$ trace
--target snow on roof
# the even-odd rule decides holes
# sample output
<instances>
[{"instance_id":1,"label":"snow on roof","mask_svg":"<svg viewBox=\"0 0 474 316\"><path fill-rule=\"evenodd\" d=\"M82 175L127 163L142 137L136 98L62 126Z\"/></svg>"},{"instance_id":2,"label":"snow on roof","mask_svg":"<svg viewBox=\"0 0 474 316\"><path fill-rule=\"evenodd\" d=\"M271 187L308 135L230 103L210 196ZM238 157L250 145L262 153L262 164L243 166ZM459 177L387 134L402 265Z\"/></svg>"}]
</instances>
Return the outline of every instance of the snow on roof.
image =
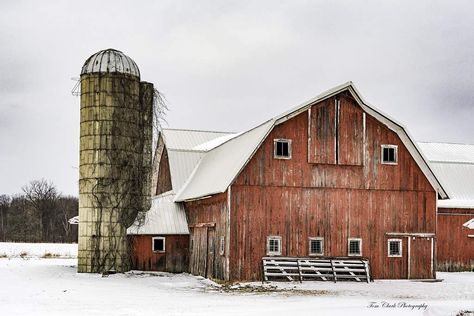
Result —
<instances>
[{"instance_id":1,"label":"snow on roof","mask_svg":"<svg viewBox=\"0 0 474 316\"><path fill-rule=\"evenodd\" d=\"M464 226L470 229L474 229L474 218L472 218L472 219L463 224L463 226Z\"/></svg>"},{"instance_id":2,"label":"snow on roof","mask_svg":"<svg viewBox=\"0 0 474 316\"><path fill-rule=\"evenodd\" d=\"M174 203L173 200L175 196L172 192L167 192L153 198L151 208L145 215L145 219L142 225L136 222L126 230L129 235L163 234L189 234L189 229L187 223L186 215L184 210L184 206L180 203Z\"/></svg>"},{"instance_id":3,"label":"snow on roof","mask_svg":"<svg viewBox=\"0 0 474 316\"><path fill-rule=\"evenodd\" d=\"M255 128L236 136L207 152L177 195L174 201L182 201L205 197L214 194L224 192L250 159L261 143L275 125L280 124L293 117L305 111L314 104L331 97L344 91L350 92L364 110L398 134L400 138L423 172L433 187L443 199L449 197L430 167L427 160L406 129L400 124L365 101L352 82L348 82L329 90L306 102L274 118Z\"/></svg>"},{"instance_id":4,"label":"snow on roof","mask_svg":"<svg viewBox=\"0 0 474 316\"><path fill-rule=\"evenodd\" d=\"M445 143L423 142L419 142L420 147L429 160L432 168L442 183L449 195L451 199L438 202L438 207L443 208L474 208L474 145Z\"/></svg>"}]
</instances>

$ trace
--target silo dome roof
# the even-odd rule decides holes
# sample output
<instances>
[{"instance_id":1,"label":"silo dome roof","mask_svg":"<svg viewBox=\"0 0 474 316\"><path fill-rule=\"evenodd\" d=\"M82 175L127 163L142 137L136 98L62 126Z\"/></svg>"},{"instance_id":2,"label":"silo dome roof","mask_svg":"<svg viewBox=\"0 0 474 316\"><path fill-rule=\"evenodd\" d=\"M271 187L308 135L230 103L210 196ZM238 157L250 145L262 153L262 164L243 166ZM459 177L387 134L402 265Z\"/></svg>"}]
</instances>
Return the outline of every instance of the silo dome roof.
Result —
<instances>
[{"instance_id":1,"label":"silo dome roof","mask_svg":"<svg viewBox=\"0 0 474 316\"><path fill-rule=\"evenodd\" d=\"M123 52L113 49L109 48L98 52L89 57L84 64L81 71L81 75L91 73L122 73L140 77L140 72L138 67L134 61L130 57L126 56Z\"/></svg>"}]
</instances>

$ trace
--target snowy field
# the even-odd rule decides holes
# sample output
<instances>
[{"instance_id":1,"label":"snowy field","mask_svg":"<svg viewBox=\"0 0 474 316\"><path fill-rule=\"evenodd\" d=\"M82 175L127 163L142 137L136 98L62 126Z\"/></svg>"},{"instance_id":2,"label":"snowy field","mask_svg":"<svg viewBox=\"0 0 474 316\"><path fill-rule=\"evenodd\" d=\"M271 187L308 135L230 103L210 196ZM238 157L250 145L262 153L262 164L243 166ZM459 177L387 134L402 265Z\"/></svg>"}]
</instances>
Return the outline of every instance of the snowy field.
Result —
<instances>
[{"instance_id":1,"label":"snowy field","mask_svg":"<svg viewBox=\"0 0 474 316\"><path fill-rule=\"evenodd\" d=\"M76 274L76 259L43 259L41 253L38 258L28 257L0 258L0 315L457 315L459 311L474 310L474 273L437 273L442 282L414 282L402 280L392 281L376 281L369 284L345 282L335 284L331 282L273 283L268 284L254 283L225 287L220 286L206 279L185 274L151 273L133 272L105 277L93 274ZM5 244L0 243L0 254L4 250Z\"/></svg>"},{"instance_id":2,"label":"snowy field","mask_svg":"<svg viewBox=\"0 0 474 316\"><path fill-rule=\"evenodd\" d=\"M16 243L0 242L0 258L8 257L10 258L14 257L31 258L54 258L52 257L61 258L76 258L77 256L78 247L77 244L70 244L48 243Z\"/></svg>"}]
</instances>

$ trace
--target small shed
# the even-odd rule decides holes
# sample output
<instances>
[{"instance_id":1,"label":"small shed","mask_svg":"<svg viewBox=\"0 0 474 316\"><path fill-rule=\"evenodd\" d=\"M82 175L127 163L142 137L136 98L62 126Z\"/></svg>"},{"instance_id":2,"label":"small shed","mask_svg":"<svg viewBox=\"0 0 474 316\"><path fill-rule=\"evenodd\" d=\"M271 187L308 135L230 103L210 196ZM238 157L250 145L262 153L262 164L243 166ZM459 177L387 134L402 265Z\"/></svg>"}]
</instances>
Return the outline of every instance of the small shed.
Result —
<instances>
[{"instance_id":1,"label":"small shed","mask_svg":"<svg viewBox=\"0 0 474 316\"><path fill-rule=\"evenodd\" d=\"M183 206L173 202L174 196L172 191L153 197L151 209L146 214L142 222L136 222L127 230L132 249L132 261L133 269L148 271L186 272L188 265L189 237L189 231Z\"/></svg>"}]
</instances>

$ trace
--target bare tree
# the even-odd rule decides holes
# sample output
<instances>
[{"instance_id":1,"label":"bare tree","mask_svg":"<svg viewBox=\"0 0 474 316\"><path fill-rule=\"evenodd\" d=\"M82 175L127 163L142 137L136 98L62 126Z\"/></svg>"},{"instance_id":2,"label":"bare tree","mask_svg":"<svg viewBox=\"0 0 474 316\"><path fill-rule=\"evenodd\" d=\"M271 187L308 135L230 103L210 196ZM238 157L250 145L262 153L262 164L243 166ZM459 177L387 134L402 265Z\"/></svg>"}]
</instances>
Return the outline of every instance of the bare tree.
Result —
<instances>
[{"instance_id":1,"label":"bare tree","mask_svg":"<svg viewBox=\"0 0 474 316\"><path fill-rule=\"evenodd\" d=\"M59 195L55 186L50 182L42 179L40 180L34 180L22 188L26 199L36 213L40 215L40 229L42 236L41 240L49 240L54 242L55 240L53 233L54 231L54 218L55 208Z\"/></svg>"},{"instance_id":2,"label":"bare tree","mask_svg":"<svg viewBox=\"0 0 474 316\"><path fill-rule=\"evenodd\" d=\"M78 240L74 233L74 228L77 232L77 225L71 225L68 220L78 214L78 202L77 198L70 196L65 197L59 197L57 201L57 208L55 217L56 221L55 226L55 234L61 236L61 242L74 242Z\"/></svg>"},{"instance_id":3,"label":"bare tree","mask_svg":"<svg viewBox=\"0 0 474 316\"><path fill-rule=\"evenodd\" d=\"M11 199L8 195L0 195L0 240L2 241L6 241L6 233L7 219L8 211L10 207Z\"/></svg>"}]
</instances>

